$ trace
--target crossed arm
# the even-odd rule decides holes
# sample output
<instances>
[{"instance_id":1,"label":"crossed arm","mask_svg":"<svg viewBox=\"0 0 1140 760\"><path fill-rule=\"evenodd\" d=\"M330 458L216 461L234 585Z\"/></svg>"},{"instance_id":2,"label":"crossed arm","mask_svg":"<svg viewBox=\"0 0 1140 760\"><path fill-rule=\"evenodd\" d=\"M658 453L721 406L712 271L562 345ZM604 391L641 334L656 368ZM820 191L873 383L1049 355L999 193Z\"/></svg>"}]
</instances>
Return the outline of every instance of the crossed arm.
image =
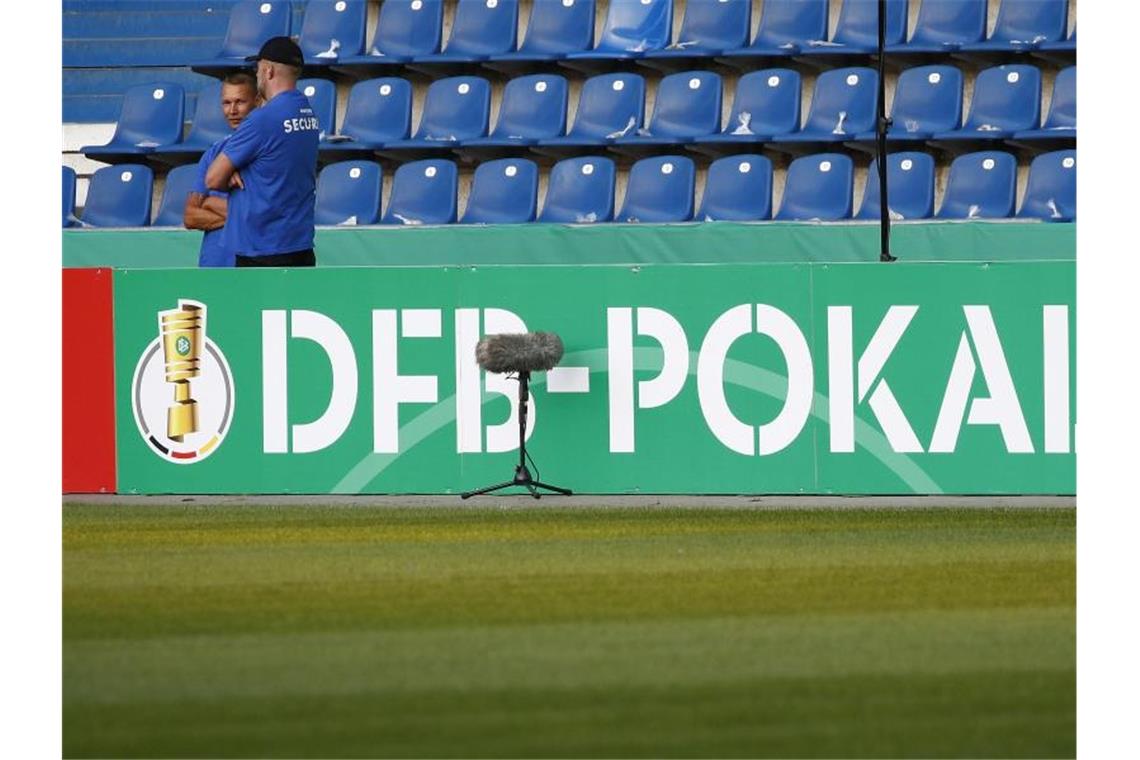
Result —
<instances>
[{"instance_id":1,"label":"crossed arm","mask_svg":"<svg viewBox=\"0 0 1140 760\"><path fill-rule=\"evenodd\" d=\"M191 192L184 207L183 221L186 228L207 231L211 231L222 228L226 220L228 204L225 198L205 195Z\"/></svg>"},{"instance_id":2,"label":"crossed arm","mask_svg":"<svg viewBox=\"0 0 1140 760\"><path fill-rule=\"evenodd\" d=\"M224 191L236 188L245 189L239 172L231 160L224 152L220 152L208 167L206 177L206 186L211 189Z\"/></svg>"}]
</instances>

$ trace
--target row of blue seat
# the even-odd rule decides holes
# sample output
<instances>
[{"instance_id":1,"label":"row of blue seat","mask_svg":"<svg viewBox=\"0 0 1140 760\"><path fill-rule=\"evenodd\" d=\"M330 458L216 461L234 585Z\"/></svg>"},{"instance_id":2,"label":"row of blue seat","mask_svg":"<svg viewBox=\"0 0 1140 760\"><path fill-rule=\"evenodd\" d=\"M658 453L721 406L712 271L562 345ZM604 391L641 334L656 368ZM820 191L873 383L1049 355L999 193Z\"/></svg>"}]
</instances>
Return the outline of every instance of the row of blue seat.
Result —
<instances>
[{"instance_id":1,"label":"row of blue seat","mask_svg":"<svg viewBox=\"0 0 1140 760\"><path fill-rule=\"evenodd\" d=\"M840 220L852 218L854 163L845 154L817 154L796 159L788 167L782 203L773 218L773 164L765 156L752 154L724 157L710 163L700 210L694 215L696 166L687 156L666 156L643 159L631 166L623 208L614 216L616 166L610 158L591 156L562 160L551 169L543 212L538 214L539 169L533 161L513 158L484 162L476 168L462 223L523 223L535 221L564 223L645 222L803 220ZM387 210L381 215L382 167L372 161L344 161L324 167L317 180L316 217L317 224L445 224L457 222L458 171L454 161L426 160L402 164L395 173ZM896 219L983 219L1013 217L1016 198L1017 160L1007 152L985 151L960 156L952 163L943 202L935 215L935 164L930 154L907 151L888 155L888 184L891 216ZM81 221L74 218L74 172L64 167L63 225L142 226L149 224L153 174L144 164L102 168L93 175ZM1025 196L1018 217L1070 222L1076 215L1076 155L1073 149L1042 154L1031 163ZM171 171L153 225L181 226L184 201L194 182L196 167L187 165ZM880 218L878 172L872 161L858 219Z\"/></svg>"},{"instance_id":2,"label":"row of blue seat","mask_svg":"<svg viewBox=\"0 0 1140 760\"><path fill-rule=\"evenodd\" d=\"M806 122L800 127L801 76L792 69L768 69L740 77L727 126L721 128L723 80L715 72L687 70L661 79L651 117L645 122L645 79L634 73L600 74L584 82L573 127L567 132L568 82L556 73L516 77L506 84L497 124L490 132L490 82L478 76L438 79L428 87L419 128L412 136L412 84L401 78L366 79L351 89L340 134L335 136L335 87L328 80L303 80L299 85L321 120L326 150L402 151L460 147L466 149L538 146L545 148L608 145L619 151L643 146L694 143L709 146L749 143L836 143L873 140L878 72L865 66L828 70L818 77ZM998 66L983 70L977 75L970 112L963 124L963 74L953 66L935 65L910 68L900 74L892 107L893 124L888 135L892 140L1039 140L1076 139L1076 66L1063 69L1055 79L1050 109L1043 125L1040 121L1041 75L1036 67L1025 65ZM81 149L90 159L127 163L151 152L160 156L199 153L229 132L215 90L200 97L190 132L182 141L183 109L180 86L166 83L131 89L111 143Z\"/></svg>"}]
</instances>

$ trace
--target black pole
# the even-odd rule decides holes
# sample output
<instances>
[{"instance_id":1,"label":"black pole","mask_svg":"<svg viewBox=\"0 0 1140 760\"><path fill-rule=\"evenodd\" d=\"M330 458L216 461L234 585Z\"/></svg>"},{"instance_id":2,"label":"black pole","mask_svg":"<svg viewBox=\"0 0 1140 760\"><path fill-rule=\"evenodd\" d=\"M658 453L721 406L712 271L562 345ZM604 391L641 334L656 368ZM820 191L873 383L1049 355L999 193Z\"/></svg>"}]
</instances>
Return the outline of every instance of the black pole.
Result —
<instances>
[{"instance_id":1,"label":"black pole","mask_svg":"<svg viewBox=\"0 0 1140 760\"><path fill-rule=\"evenodd\" d=\"M878 63L878 86L876 132L877 154L877 167L879 182L880 208L880 236L881 240L880 261L891 262L897 260L890 252L890 223L888 197L886 134L891 122L886 116L885 95L885 48L886 0L878 0L878 41L877 45Z\"/></svg>"}]
</instances>

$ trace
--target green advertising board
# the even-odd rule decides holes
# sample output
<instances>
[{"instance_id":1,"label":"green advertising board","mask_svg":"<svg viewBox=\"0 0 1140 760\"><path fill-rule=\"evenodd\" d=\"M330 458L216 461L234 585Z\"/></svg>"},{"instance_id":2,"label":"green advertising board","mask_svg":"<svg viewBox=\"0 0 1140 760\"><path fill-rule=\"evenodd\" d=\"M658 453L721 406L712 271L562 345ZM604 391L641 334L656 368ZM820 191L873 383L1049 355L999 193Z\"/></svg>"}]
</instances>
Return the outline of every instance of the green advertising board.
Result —
<instances>
[{"instance_id":1,"label":"green advertising board","mask_svg":"<svg viewBox=\"0 0 1140 760\"><path fill-rule=\"evenodd\" d=\"M482 334L543 330L560 334L566 350L559 368L532 379L533 428L527 444L544 480L583 493L969 494L1075 492L1075 263L1045 262L864 264L814 263L613 266L320 268L313 270L120 270L114 273L119 491L146 493L454 493L509 479L517 459L516 381L478 370L473 347Z\"/></svg>"}]
</instances>

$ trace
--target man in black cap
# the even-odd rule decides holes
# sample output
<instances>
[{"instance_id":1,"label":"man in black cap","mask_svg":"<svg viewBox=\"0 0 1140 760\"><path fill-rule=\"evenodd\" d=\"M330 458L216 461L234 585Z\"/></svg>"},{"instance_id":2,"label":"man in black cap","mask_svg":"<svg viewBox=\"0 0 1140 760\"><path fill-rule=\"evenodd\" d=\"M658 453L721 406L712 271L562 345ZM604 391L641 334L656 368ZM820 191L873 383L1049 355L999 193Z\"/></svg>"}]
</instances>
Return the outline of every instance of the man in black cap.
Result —
<instances>
[{"instance_id":1,"label":"man in black cap","mask_svg":"<svg viewBox=\"0 0 1140 760\"><path fill-rule=\"evenodd\" d=\"M304 61L299 46L286 36L269 39L252 59L257 61L257 86L264 105L251 113L230 138L207 170L206 185L213 189L231 191L227 217L223 232L223 246L236 254L236 266L316 266L313 248L316 170L320 124L306 97L295 88Z\"/></svg>"}]
</instances>

